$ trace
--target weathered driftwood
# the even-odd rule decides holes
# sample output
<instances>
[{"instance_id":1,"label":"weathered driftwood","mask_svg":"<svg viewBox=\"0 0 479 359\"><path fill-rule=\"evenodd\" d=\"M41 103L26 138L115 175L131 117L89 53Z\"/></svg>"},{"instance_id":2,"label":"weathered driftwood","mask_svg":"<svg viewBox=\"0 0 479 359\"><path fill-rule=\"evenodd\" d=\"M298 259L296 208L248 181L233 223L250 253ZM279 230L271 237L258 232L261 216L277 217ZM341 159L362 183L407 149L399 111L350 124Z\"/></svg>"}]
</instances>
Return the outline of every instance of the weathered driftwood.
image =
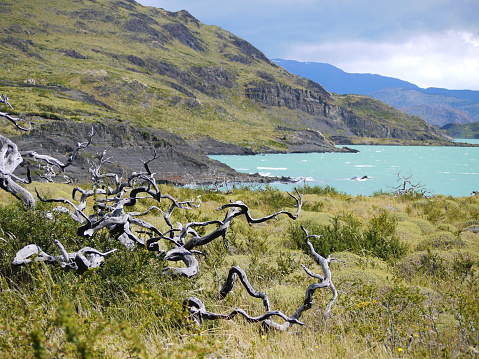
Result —
<instances>
[{"instance_id":1,"label":"weathered driftwood","mask_svg":"<svg viewBox=\"0 0 479 359\"><path fill-rule=\"evenodd\" d=\"M198 208L202 203L198 196L198 205L193 201L187 201L181 202L169 195L162 194L159 190L154 177L148 166L156 157L156 151L150 160L143 161L145 172L134 172L124 181L115 174L108 174L101 176L100 166L106 162L104 152L90 171L93 175L94 184L90 190L85 190L78 187L74 188L72 195L74 200L77 193L81 193L79 206L75 206L72 202L64 199L44 199L37 195L43 202L56 202L68 204L73 210L60 206L56 207L54 211L67 213L75 220L81 224L77 232L81 237L90 237L104 228L127 248L132 249L137 245L143 246L147 245L149 250L159 250L158 244L154 240L167 239L177 244L174 239L166 236L154 226L138 217L147 214L152 210L156 210L162 213L165 221L173 232L181 230L175 230L169 219L173 211L177 208L183 209ZM152 199L158 202L165 200L171 201L171 205L166 213L157 206L152 206L143 212L126 212L124 208L133 206L141 199ZM83 212L90 197L96 198L94 206L97 210L95 214L88 217ZM143 229L140 233L145 233L151 237L148 243L137 235L141 231L134 231L132 226L137 226ZM101 182L106 181L113 181L112 186ZM172 256L177 260L178 256ZM146 196L140 197L141 193Z\"/></svg>"},{"instance_id":2,"label":"weathered driftwood","mask_svg":"<svg viewBox=\"0 0 479 359\"><path fill-rule=\"evenodd\" d=\"M199 271L199 264L193 253L189 251L182 247L176 247L166 253L164 260L173 261L181 261L185 264L186 268L173 267L169 267L163 270L163 274L166 274L174 276L182 276L190 278L195 276Z\"/></svg>"},{"instance_id":3,"label":"weathered driftwood","mask_svg":"<svg viewBox=\"0 0 479 359\"><path fill-rule=\"evenodd\" d=\"M303 264L302 266L308 275L320 280L321 282L310 285L307 290L304 303L305 309L309 309L312 305L312 297L316 289L325 288L329 287L332 293L332 296L325 309L322 316L326 319L329 315L332 306L337 298L338 293L332 281L332 277L331 270L329 266L330 262L339 259L329 256L325 258L320 255L315 251L313 246L309 240L312 237L318 238L321 236L313 235L309 235L306 229L303 226L302 228L305 233L306 237L306 243L310 250L311 255L315 260L317 264L321 266L323 271L324 277L321 276L312 272L307 268Z\"/></svg>"},{"instance_id":4,"label":"weathered driftwood","mask_svg":"<svg viewBox=\"0 0 479 359\"><path fill-rule=\"evenodd\" d=\"M302 265L302 267L308 275L316 279L320 280L320 283L313 283L306 289L305 298L302 304L290 318L299 319L304 312L312 307L313 303L313 294L318 289L329 287L332 293L332 297L323 311L323 319L327 320L332 306L337 299L338 293L331 279L331 271L329 265L330 262L337 259L330 256L326 258L323 257L316 252L312 244L308 239L312 237L318 238L322 236L309 235L306 229L302 226L302 228L306 236L306 243L309 248L311 256L315 259L316 263L322 267L324 277L309 270L306 266ZM291 324L287 322L280 324L270 321L264 323L265 326L271 328L282 331L288 330Z\"/></svg>"},{"instance_id":5,"label":"weathered driftwood","mask_svg":"<svg viewBox=\"0 0 479 359\"><path fill-rule=\"evenodd\" d=\"M193 320L200 326L204 320L214 320L218 319L229 320L239 314L243 316L246 321L251 323L258 322L262 322L264 323L271 322L271 317L277 316L283 319L290 325L294 324L305 325L297 319L299 318L289 317L280 311L276 310L271 312L270 304L267 295L263 292L259 291L255 291L249 282L246 274L243 269L238 266L234 266L230 270L226 281L216 298L221 299L225 298L227 295L233 288L236 276L238 276L250 296L262 299L266 312L260 316L254 317L247 314L244 310L237 308L228 314L221 314L208 312L201 300L195 297L188 298L183 302L183 306L188 309Z\"/></svg>"},{"instance_id":6,"label":"weathered driftwood","mask_svg":"<svg viewBox=\"0 0 479 359\"><path fill-rule=\"evenodd\" d=\"M162 234L158 237L154 237L147 241L147 246L148 250L159 250L158 240L164 239L174 243L175 248L166 254L165 260L174 261L183 261L187 268L169 268L163 272L190 277L198 274L198 266L197 261L194 257L193 249L199 246L205 245L220 237L225 238L226 234L229 229L232 220L239 215L245 215L249 224L260 223L272 219L277 219L277 215L284 214L295 220L301 211L302 201L302 195L297 192L297 197L290 194L296 201L297 210L295 214L282 210L258 219L253 219L250 214L248 206L240 201L221 206L217 210L228 209L224 221L216 220L201 222L190 222L183 226L179 223L179 227L175 229L169 220L169 216L175 207L187 208L192 202L180 202L170 197L168 198L173 202L168 212L164 217L165 220L172 229L166 233ZM193 227L203 227L216 224L217 228L203 236L199 236ZM240 275L241 281L246 280L247 284L247 278L238 271L236 274ZM234 283L234 275L232 279Z\"/></svg>"},{"instance_id":7,"label":"weathered driftwood","mask_svg":"<svg viewBox=\"0 0 479 359\"><path fill-rule=\"evenodd\" d=\"M261 218L255 219L251 217L248 206L241 201L233 202L222 206L216 209L218 210L229 209L223 221L195 222L190 223L184 226L183 232L191 227L198 226L203 226L211 224L218 224L217 229L203 236L192 236L184 245L185 249L190 249L207 244L220 237L224 238L228 230L233 219L241 215L244 215L250 225L264 222L272 219L276 219L280 214L284 214L288 216L292 219L296 219L299 216L303 202L302 195L296 190L298 197L294 196L288 193L291 197L295 199L297 210L295 214L282 210Z\"/></svg>"},{"instance_id":8,"label":"weathered driftwood","mask_svg":"<svg viewBox=\"0 0 479 359\"><path fill-rule=\"evenodd\" d=\"M82 274L90 268L96 268L101 266L104 261L104 256L113 253L116 249L103 253L91 247L85 247L76 252L68 253L62 244L58 240L54 240L55 245L60 249L62 255L56 256L51 256L46 253L38 246L34 244L30 244L24 247L16 253L16 255L11 264L15 266L31 263L33 261L40 262L44 262L48 264L58 265L62 268L67 270L71 269L76 271L80 274Z\"/></svg>"},{"instance_id":9,"label":"weathered driftwood","mask_svg":"<svg viewBox=\"0 0 479 359\"><path fill-rule=\"evenodd\" d=\"M294 324L305 325L295 318L289 317L280 311L276 310L271 312L269 300L265 292L255 291L249 282L246 274L240 266L235 266L230 269L227 280L217 296L217 299L222 299L226 297L228 293L232 291L237 275L249 294L254 297L262 299L266 312L260 316L254 317L250 316L243 309L234 309L230 314L220 314L208 312L201 300L195 297L191 297L186 299L183 304L190 312L194 320L198 325L202 324L203 320L209 320L220 319L229 320L240 314L249 322L264 322L270 320L271 317L276 316L280 317L289 323Z\"/></svg>"},{"instance_id":10,"label":"weathered driftwood","mask_svg":"<svg viewBox=\"0 0 479 359\"><path fill-rule=\"evenodd\" d=\"M44 176L47 180L51 180L56 174L53 170L52 166L56 166L62 171L72 164L79 150L85 148L90 145L94 133L93 127L88 140L89 141L82 143L78 143L77 146L69 157L66 164L50 156L37 154L35 151L30 151L20 152L16 144L4 136L0 135L0 188L10 193L23 202L28 206L35 206L35 201L34 197L31 193L17 183L31 183L30 171L27 166L27 178L23 179L15 175L14 172L20 164L24 161L24 157L30 157L40 162L48 164L44 169L48 172ZM6 118L16 126L19 130L27 131L31 129L31 123L26 127L20 126L19 122L24 120L13 117L6 113L0 112L0 116ZM5 94L0 97L0 102L12 107Z\"/></svg>"},{"instance_id":11,"label":"weathered driftwood","mask_svg":"<svg viewBox=\"0 0 479 359\"><path fill-rule=\"evenodd\" d=\"M266 311L270 311L270 305L269 300L267 296L264 292L259 291L255 291L249 282L246 274L242 268L238 266L233 266L230 270L226 281L217 296L217 299L223 299L230 293L234 286L237 275L240 279L240 280L250 296L262 299L264 307Z\"/></svg>"},{"instance_id":12,"label":"weathered driftwood","mask_svg":"<svg viewBox=\"0 0 479 359\"><path fill-rule=\"evenodd\" d=\"M311 255L322 268L324 277L309 270L306 266L302 265L303 268L308 275L320 281L320 283L313 283L306 289L305 298L302 304L290 318L279 311L271 311L269 301L267 295L263 292L254 290L248 280L246 274L239 266L235 266L230 269L227 279L216 298L221 299L225 298L231 291L235 283L236 276L238 276L246 289L249 295L263 300L263 304L267 312L261 316L257 317L250 317L246 312L241 309L236 309L229 314L221 314L211 313L207 311L203 303L197 297L191 297L185 300L183 304L190 312L191 317L197 324L201 326L203 320L208 320L221 319L230 320L238 314L241 314L249 322L262 322L264 328L282 331L286 331L294 324L304 325L299 320L301 316L304 312L312 307L313 303L313 294L317 289L326 288L331 288L332 296L323 313L323 318L327 320L332 306L337 299L338 293L331 279L331 271L329 265L330 262L337 259L330 256L325 258L318 254L315 250L309 239L313 237L319 238L321 236L313 235L309 235L306 229L302 227L306 237L306 241ZM286 321L282 324L275 322L270 318L274 316L279 316Z\"/></svg>"},{"instance_id":13,"label":"weathered driftwood","mask_svg":"<svg viewBox=\"0 0 479 359\"><path fill-rule=\"evenodd\" d=\"M230 320L239 314L243 316L246 321L252 323L268 321L271 317L276 316L283 318L285 321L290 322L293 324L305 325L304 324L295 319L287 317L285 314L279 311L270 311L256 317L252 317L245 312L244 310L240 309L234 309L231 313L227 314L221 314L208 312L205 307L202 301L196 297L189 297L183 302L183 306L188 309L193 320L201 327L203 320L218 320L216 319Z\"/></svg>"}]
</instances>

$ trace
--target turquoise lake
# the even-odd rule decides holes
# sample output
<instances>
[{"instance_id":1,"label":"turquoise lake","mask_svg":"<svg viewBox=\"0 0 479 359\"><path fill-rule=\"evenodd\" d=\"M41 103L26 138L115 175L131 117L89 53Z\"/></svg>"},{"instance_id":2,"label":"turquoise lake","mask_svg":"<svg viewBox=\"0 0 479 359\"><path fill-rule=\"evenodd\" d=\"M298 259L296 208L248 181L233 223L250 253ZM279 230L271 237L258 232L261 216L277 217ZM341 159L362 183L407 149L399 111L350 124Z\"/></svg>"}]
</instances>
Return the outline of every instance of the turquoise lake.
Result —
<instances>
[{"instance_id":1,"label":"turquoise lake","mask_svg":"<svg viewBox=\"0 0 479 359\"><path fill-rule=\"evenodd\" d=\"M444 147L412 146L348 146L361 151L357 153L328 153L286 154L271 154L248 156L209 156L224 163L240 172L249 173L259 173L266 176L290 177L300 180L295 184L272 183L272 186L283 190L290 190L305 183L311 186L331 186L339 191L354 195L370 195L380 190L387 191L399 184L398 179L398 173L402 176L412 176L412 183L419 183L432 194L441 194L455 196L470 196L472 191L479 191L479 147ZM479 140L455 140L458 141L479 144ZM367 179L360 178L367 175Z\"/></svg>"}]
</instances>

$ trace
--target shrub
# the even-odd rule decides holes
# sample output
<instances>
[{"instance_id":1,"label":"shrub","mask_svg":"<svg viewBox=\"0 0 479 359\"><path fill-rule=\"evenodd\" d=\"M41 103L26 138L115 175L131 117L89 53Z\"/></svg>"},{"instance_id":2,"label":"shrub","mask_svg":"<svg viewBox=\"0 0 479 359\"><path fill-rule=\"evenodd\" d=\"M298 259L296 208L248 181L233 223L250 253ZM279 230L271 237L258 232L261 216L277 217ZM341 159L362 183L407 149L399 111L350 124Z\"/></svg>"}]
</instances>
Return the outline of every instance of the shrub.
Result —
<instances>
[{"instance_id":1,"label":"shrub","mask_svg":"<svg viewBox=\"0 0 479 359\"><path fill-rule=\"evenodd\" d=\"M305 194L326 195L328 195L334 197L351 197L344 192L341 192L337 190L333 187L328 185L326 186L310 186L305 184L304 187L301 187L301 192Z\"/></svg>"},{"instance_id":2,"label":"shrub","mask_svg":"<svg viewBox=\"0 0 479 359\"><path fill-rule=\"evenodd\" d=\"M321 255L325 257L334 252L343 251L349 251L359 254L370 254L386 261L394 261L400 258L406 254L408 250L407 244L402 243L396 233L396 227L397 223L388 213L384 211L370 221L366 229L363 229L362 222L356 217L350 213L344 214L334 217L331 225L323 226L315 224L311 221L301 222L290 226L288 230L289 240L294 244L295 248L300 248L307 252L308 250L305 244L304 233L301 228L301 225L308 229L308 233L312 233L322 236L319 238L311 238L310 240L317 252Z\"/></svg>"},{"instance_id":3,"label":"shrub","mask_svg":"<svg viewBox=\"0 0 479 359\"><path fill-rule=\"evenodd\" d=\"M433 232L434 230L434 226L428 221L424 219L420 218L412 218L408 221L417 225L421 230L424 234L429 234Z\"/></svg>"}]
</instances>

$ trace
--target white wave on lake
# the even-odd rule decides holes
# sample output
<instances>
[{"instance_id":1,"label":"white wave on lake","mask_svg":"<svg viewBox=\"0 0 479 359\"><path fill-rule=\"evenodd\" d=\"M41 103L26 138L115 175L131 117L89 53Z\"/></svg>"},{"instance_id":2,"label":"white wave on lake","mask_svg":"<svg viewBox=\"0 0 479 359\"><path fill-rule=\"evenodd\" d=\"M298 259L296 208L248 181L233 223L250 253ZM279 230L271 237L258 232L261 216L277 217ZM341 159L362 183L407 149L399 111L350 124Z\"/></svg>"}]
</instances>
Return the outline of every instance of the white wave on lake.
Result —
<instances>
[{"instance_id":1,"label":"white wave on lake","mask_svg":"<svg viewBox=\"0 0 479 359\"><path fill-rule=\"evenodd\" d=\"M289 169L285 167L257 167L258 170L281 170L283 171Z\"/></svg>"}]
</instances>

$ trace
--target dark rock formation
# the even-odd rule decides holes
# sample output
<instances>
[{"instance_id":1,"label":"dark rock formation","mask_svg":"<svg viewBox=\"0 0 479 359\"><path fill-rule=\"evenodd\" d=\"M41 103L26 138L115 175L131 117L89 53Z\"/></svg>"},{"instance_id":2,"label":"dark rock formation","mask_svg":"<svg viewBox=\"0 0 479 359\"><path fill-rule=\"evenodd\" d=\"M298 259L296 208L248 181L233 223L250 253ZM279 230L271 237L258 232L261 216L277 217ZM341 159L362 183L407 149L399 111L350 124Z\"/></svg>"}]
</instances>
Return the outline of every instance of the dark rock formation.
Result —
<instances>
[{"instance_id":1,"label":"dark rock formation","mask_svg":"<svg viewBox=\"0 0 479 359\"><path fill-rule=\"evenodd\" d=\"M284 106L290 109L300 110L313 115L322 116L326 116L327 99L329 98L329 94L323 89L323 93L307 90L297 89L285 84L270 80L270 81L257 82L257 81L248 83L245 87L245 93L246 97L254 101L262 103L269 106L275 106L280 107Z\"/></svg>"},{"instance_id":2,"label":"dark rock formation","mask_svg":"<svg viewBox=\"0 0 479 359\"><path fill-rule=\"evenodd\" d=\"M417 119L412 128L401 127L396 124L373 115L360 116L347 108L334 104L330 94L319 85L301 80L301 85L310 86L305 89L295 88L277 81L272 77L265 81L254 81L246 84L244 90L246 97L255 102L261 103L267 106L282 107L303 112L311 116L312 120L302 123L306 127L314 130L325 131L331 136L351 136L413 140L419 141L426 140L450 140L438 130L424 121ZM375 107L374 100L365 97L350 106L359 108L363 106Z\"/></svg>"},{"instance_id":3,"label":"dark rock formation","mask_svg":"<svg viewBox=\"0 0 479 359\"><path fill-rule=\"evenodd\" d=\"M141 160L147 160L153 157L153 152L157 151L157 159L149 165L152 172L157 173L157 178L161 181L183 184L194 182L199 183L210 183L224 179L248 182L260 182L273 180L254 175L240 174L229 167L217 161L209 159L203 152L191 146L180 137L168 132L133 127L127 123L81 123L57 120L46 120L24 135L10 138L18 145L20 150L35 149L38 153L51 155L63 160L73 149L76 143L87 138L92 125L96 132L91 145L82 152L74 164L67 173L70 177L82 182L86 181L90 178L88 170L94 157L106 150L106 156L111 158L111 164L107 164L107 171L120 174L133 171L144 171ZM222 153L218 148L226 146L213 140L212 142L217 148L211 152Z\"/></svg>"}]
</instances>

